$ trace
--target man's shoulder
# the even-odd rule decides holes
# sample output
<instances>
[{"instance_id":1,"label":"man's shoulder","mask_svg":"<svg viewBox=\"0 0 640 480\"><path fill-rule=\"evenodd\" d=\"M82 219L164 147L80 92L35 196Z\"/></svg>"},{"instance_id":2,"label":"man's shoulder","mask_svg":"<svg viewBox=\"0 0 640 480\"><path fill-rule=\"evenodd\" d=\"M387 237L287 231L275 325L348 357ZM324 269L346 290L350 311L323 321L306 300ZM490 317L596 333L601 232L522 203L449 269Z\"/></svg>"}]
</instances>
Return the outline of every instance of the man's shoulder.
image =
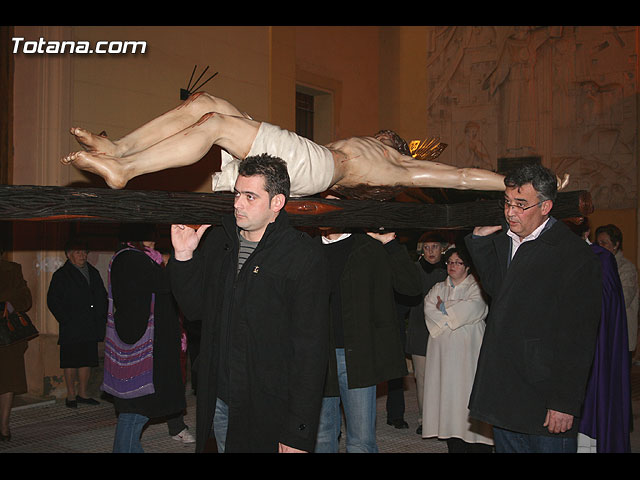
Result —
<instances>
[{"instance_id":1,"label":"man's shoulder","mask_svg":"<svg viewBox=\"0 0 640 480\"><path fill-rule=\"evenodd\" d=\"M69 260L67 260L54 272L53 276L57 276L59 277L65 275L66 272L73 268Z\"/></svg>"},{"instance_id":2,"label":"man's shoulder","mask_svg":"<svg viewBox=\"0 0 640 480\"><path fill-rule=\"evenodd\" d=\"M100 273L98 269L92 264L88 262L87 263L88 269L92 274L96 274L100 275Z\"/></svg>"},{"instance_id":3,"label":"man's shoulder","mask_svg":"<svg viewBox=\"0 0 640 480\"><path fill-rule=\"evenodd\" d=\"M270 265L289 277L298 279L311 275L316 271L319 275L322 271L322 265L326 265L326 254L322 247L322 243L317 239L312 237L307 233L292 227L288 227L280 231L278 236L270 238L268 243L261 248L261 254L268 258Z\"/></svg>"},{"instance_id":4,"label":"man's shoulder","mask_svg":"<svg viewBox=\"0 0 640 480\"><path fill-rule=\"evenodd\" d=\"M577 235L561 221L556 221L549 231L550 235L545 238L550 240L564 250L569 254L595 259L596 255L587 243L587 242Z\"/></svg>"},{"instance_id":5,"label":"man's shoulder","mask_svg":"<svg viewBox=\"0 0 640 480\"><path fill-rule=\"evenodd\" d=\"M113 256L112 261L112 271L126 271L130 268L138 268L142 265L145 265L147 261L151 260L145 253L137 249L122 249Z\"/></svg>"},{"instance_id":6,"label":"man's shoulder","mask_svg":"<svg viewBox=\"0 0 640 480\"><path fill-rule=\"evenodd\" d=\"M286 250L305 252L323 252L321 242L320 242L312 237L306 232L302 231L290 226L285 229L283 229L282 236L278 245Z\"/></svg>"},{"instance_id":7,"label":"man's shoulder","mask_svg":"<svg viewBox=\"0 0 640 480\"><path fill-rule=\"evenodd\" d=\"M353 233L352 236L355 246L356 247L367 247L382 251L384 250L383 245L380 241L376 239L365 233Z\"/></svg>"},{"instance_id":8,"label":"man's shoulder","mask_svg":"<svg viewBox=\"0 0 640 480\"><path fill-rule=\"evenodd\" d=\"M572 231L562 221L558 221L553 226L550 232L553 235L546 238L551 246L540 252L548 262L552 262L555 266L555 271L563 271L568 274L572 274L578 271L584 273L588 271L593 272L599 272L601 268L601 262L596 254L586 241ZM583 279L592 278L589 275Z\"/></svg>"},{"instance_id":9,"label":"man's shoulder","mask_svg":"<svg viewBox=\"0 0 640 480\"><path fill-rule=\"evenodd\" d=\"M229 235L224 227L220 225L210 227L205 233L201 240L201 244L208 247L212 246L217 243L229 240Z\"/></svg>"}]
</instances>

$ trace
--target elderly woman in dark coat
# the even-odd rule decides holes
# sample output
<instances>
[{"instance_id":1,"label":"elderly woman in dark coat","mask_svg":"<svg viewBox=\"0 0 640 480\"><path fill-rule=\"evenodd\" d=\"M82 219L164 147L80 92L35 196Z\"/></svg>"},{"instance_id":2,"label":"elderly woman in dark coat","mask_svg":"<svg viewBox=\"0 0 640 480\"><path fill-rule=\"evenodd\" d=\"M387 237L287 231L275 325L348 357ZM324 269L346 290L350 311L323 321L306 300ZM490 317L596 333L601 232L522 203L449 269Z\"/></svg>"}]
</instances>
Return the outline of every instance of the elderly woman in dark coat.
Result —
<instances>
[{"instance_id":1,"label":"elderly woman in dark coat","mask_svg":"<svg viewBox=\"0 0 640 480\"><path fill-rule=\"evenodd\" d=\"M147 327L150 314L152 296L155 292L153 352L153 377L154 393L134 398L114 398L114 404L119 417L114 442L114 452L141 452L140 435L145 424L152 418L167 417L170 436L186 444L195 442L183 420L183 412L186 406L184 386L180 361L181 333L178 312L172 293L168 274L163 265L162 256L155 248L155 227L142 225L126 225L121 234L122 243L111 265L111 285L115 311L114 316L115 329L120 340L127 344L135 344L143 335Z\"/></svg>"},{"instance_id":2,"label":"elderly woman in dark coat","mask_svg":"<svg viewBox=\"0 0 640 480\"><path fill-rule=\"evenodd\" d=\"M69 241L65 247L67 262L53 274L47 294L47 305L59 324L60 366L63 370L67 389L66 407L77 408L78 403L95 405L100 402L88 396L87 389L92 367L98 367L98 342L104 341L107 309L107 296L103 281L97 269L87 262L88 248L87 242L77 239Z\"/></svg>"}]
</instances>

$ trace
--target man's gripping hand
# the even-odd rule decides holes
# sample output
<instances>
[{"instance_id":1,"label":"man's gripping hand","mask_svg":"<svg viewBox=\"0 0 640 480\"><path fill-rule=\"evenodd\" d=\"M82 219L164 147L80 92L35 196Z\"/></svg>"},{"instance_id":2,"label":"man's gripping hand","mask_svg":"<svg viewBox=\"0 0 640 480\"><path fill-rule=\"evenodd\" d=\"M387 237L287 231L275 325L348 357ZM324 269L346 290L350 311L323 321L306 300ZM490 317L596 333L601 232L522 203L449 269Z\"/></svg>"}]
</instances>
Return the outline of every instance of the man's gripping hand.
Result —
<instances>
[{"instance_id":1,"label":"man's gripping hand","mask_svg":"<svg viewBox=\"0 0 640 480\"><path fill-rule=\"evenodd\" d=\"M499 226L485 226L475 227L473 231L473 235L476 236L487 236L492 234L502 229L502 226L498 225Z\"/></svg>"},{"instance_id":2,"label":"man's gripping hand","mask_svg":"<svg viewBox=\"0 0 640 480\"><path fill-rule=\"evenodd\" d=\"M200 225L197 229L181 224L175 224L171 226L171 238L174 251L174 256L177 261L186 261L191 259L204 233L211 225Z\"/></svg>"}]
</instances>

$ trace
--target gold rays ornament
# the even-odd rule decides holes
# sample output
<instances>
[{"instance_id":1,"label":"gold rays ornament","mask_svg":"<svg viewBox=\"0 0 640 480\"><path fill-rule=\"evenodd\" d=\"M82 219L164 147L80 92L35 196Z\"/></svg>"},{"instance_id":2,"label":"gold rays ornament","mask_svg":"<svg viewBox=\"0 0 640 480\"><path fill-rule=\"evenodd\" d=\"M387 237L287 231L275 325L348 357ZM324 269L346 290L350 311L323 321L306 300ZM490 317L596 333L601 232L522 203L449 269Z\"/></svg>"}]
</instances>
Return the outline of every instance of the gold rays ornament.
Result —
<instances>
[{"instance_id":1,"label":"gold rays ornament","mask_svg":"<svg viewBox=\"0 0 640 480\"><path fill-rule=\"evenodd\" d=\"M414 140L409 143L409 148L412 157L421 160L433 160L439 156L448 145L439 141L439 137L433 137L433 138L422 140Z\"/></svg>"}]
</instances>

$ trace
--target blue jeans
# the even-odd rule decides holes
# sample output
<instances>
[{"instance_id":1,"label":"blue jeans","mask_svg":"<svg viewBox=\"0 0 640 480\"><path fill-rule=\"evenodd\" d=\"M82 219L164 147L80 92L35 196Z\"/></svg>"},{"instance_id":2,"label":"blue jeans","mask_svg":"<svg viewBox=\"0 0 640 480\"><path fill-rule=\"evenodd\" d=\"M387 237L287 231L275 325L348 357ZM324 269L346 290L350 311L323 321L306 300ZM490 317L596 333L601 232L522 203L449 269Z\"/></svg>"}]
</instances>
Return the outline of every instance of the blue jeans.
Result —
<instances>
[{"instance_id":1,"label":"blue jeans","mask_svg":"<svg viewBox=\"0 0 640 480\"><path fill-rule=\"evenodd\" d=\"M216 440L216 442L218 453L224 453L228 426L228 407L226 403L219 398L216 401L216 405L213 422L213 429Z\"/></svg>"},{"instance_id":2,"label":"blue jeans","mask_svg":"<svg viewBox=\"0 0 640 480\"><path fill-rule=\"evenodd\" d=\"M520 433L502 429L494 426L493 428L495 449L496 453L577 453L577 438L571 438L556 436L535 435Z\"/></svg>"},{"instance_id":3,"label":"blue jeans","mask_svg":"<svg viewBox=\"0 0 640 480\"><path fill-rule=\"evenodd\" d=\"M338 445L341 423L341 415L340 405L342 401L346 423L346 452L351 453L377 453L378 449L376 441L376 386L349 389L348 384L344 349L336 349L337 368L340 397L323 397L315 453L337 453L339 449Z\"/></svg>"},{"instance_id":4,"label":"blue jeans","mask_svg":"<svg viewBox=\"0 0 640 480\"><path fill-rule=\"evenodd\" d=\"M113 453L144 453L140 440L142 430L149 418L140 414L130 413L120 413L118 417L113 447Z\"/></svg>"}]
</instances>

